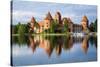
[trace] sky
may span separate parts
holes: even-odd
[[[71,18],[72,21],[77,24],[80,24],[81,21],[83,16],[85,15],[87,16],[89,20],[89,24],[94,21],[95,21],[95,20],[97,17],[97,6],[95,5],[85,5],[75,4],[59,3],[55,3],[43,2],[27,1],[13,1],[12,10],[12,24],[18,24],[18,22],[20,22],[24,24],[27,24],[25,23],[30,22],[31,18],[31,17],[35,17],[36,21],[39,22],[37,21],[42,21],[46,16],[46,15],[48,12],[49,10],[52,16],[53,17],[54,17],[56,12],[59,11],[61,13],[62,17],[63,19],[63,17],[67,17]]]

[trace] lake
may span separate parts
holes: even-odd
[[[51,64],[66,63],[83,62],[93,61],[97,61],[97,37],[95,36],[88,36],[86,35],[83,37],[74,36],[74,37],[70,35],[71,36],[52,36],[40,35],[36,35],[32,36],[30,35],[28,36],[12,36],[11,49],[12,47],[11,52],[11,65],[13,66],[17,66],[34,65]]]

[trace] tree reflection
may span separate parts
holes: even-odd
[[[73,46],[73,37],[69,36],[65,38],[65,41],[63,47],[65,50],[70,50]]]
[[[28,40],[28,36],[27,36],[21,35],[23,36],[12,36],[11,40],[12,38],[11,42],[13,45],[18,44],[19,46],[26,45],[26,44]]]
[[[90,36],[89,40],[92,46],[95,46],[97,50],[97,36],[93,37],[95,36]]]
[[[14,44],[18,44],[19,46],[26,45],[30,48],[31,48],[33,53],[36,51],[36,48],[43,48],[43,49],[46,53],[48,56],[49,58],[52,54],[53,50],[55,50],[56,54],[56,55],[60,56],[62,52],[63,49],[66,51],[71,49],[75,44],[76,42],[76,44],[79,43],[80,44],[82,49],[83,49],[84,53],[87,54],[89,46],[89,41],[91,44],[91,45],[95,46],[97,49],[97,37],[88,36],[82,37],[72,37],[71,35],[69,36],[48,36],[44,35],[46,36],[38,35],[33,35],[35,36],[30,35],[28,36],[24,36],[12,37],[12,43]]]
[[[61,36],[55,36],[55,41],[56,45],[55,43],[56,52],[58,56],[60,55],[62,50],[62,46],[64,42],[64,38]]]

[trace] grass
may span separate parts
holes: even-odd
[[[33,32],[32,36],[36,35],[40,35],[53,36],[66,36],[71,34],[69,33],[46,33],[34,34]],[[12,34],[12,36],[19,36],[21,34]],[[24,34],[27,35],[29,34]]]
[[[58,34],[52,33],[53,34],[49,33],[51,34],[48,33],[46,34],[32,34],[33,36],[36,35],[41,35],[52,36],[67,36],[69,34],[62,34],[56,33]]]
[[[19,34],[12,34],[12,36],[19,36]]]
[[[46,36],[44,35],[49,36],[68,36],[72,34],[69,32],[65,33],[43,33],[37,34],[33,33],[32,36],[39,35],[43,35]],[[12,34],[12,36],[19,36],[21,34]],[[97,33],[95,32],[91,32],[95,34],[92,36],[97,36]],[[26,35],[30,35],[28,34],[23,34]],[[89,36],[89,33],[88,34]]]

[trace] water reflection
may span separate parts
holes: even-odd
[[[82,42],[82,48],[85,54],[87,54],[87,53],[89,46],[89,41],[88,43],[89,37],[87,36],[85,36]]]
[[[84,54],[87,54],[88,53],[89,43],[96,48],[97,48],[97,37],[91,36],[78,37],[66,36],[45,36],[37,35],[33,36],[29,35],[30,36],[17,37],[13,37],[12,40],[12,44],[15,45],[16,43],[20,46],[25,45],[27,45],[27,47],[31,48],[31,49],[33,53],[33,55],[36,50],[36,48],[43,48],[45,52],[48,56],[49,58],[52,54],[53,50],[55,50],[56,54],[56,55],[60,56],[62,52],[62,50],[68,51],[66,50],[71,50],[75,44],[81,45],[82,50]]]

